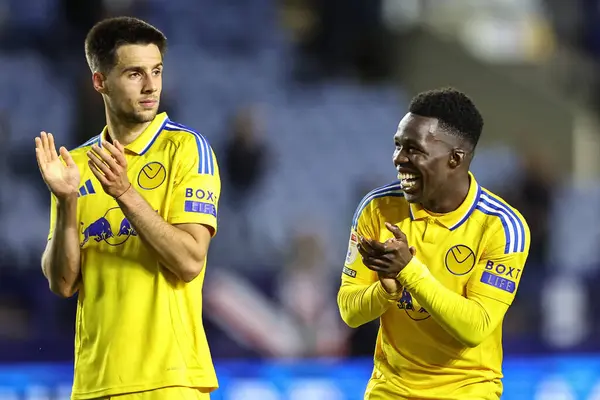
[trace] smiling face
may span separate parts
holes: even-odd
[[[104,95],[107,107],[110,113],[125,123],[138,124],[152,121],[157,115],[162,87],[162,55],[158,47],[154,44],[128,44],[118,47],[115,55],[116,63],[105,76],[97,71],[93,76],[95,89]]]
[[[411,203],[419,203],[431,211],[436,211],[437,205],[444,202],[444,198],[453,191],[458,173],[468,171],[468,165],[465,161],[466,151],[461,148],[461,138],[448,133],[440,127],[439,121],[435,118],[424,117],[409,113],[400,121],[397,132],[394,136],[395,148],[393,159],[406,199]]]

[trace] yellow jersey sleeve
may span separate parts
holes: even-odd
[[[360,255],[358,251],[358,237],[361,236],[370,239],[379,239],[378,230],[373,222],[372,213],[374,212],[372,201],[361,210],[361,204],[354,215],[350,235],[347,254],[342,272],[342,282],[365,284],[369,284],[378,281],[377,274],[373,271],[364,266]]]
[[[51,193],[50,215],[50,219],[49,232],[47,237],[47,241],[51,239],[53,235],[56,223],[57,215],[57,200],[54,194]]]
[[[508,305],[475,293],[471,294],[466,297],[447,288],[432,275],[428,267],[415,256],[399,274],[398,279],[417,301],[426,309],[436,322],[461,343],[469,347],[474,347],[478,345],[489,336],[502,320],[508,308]]]
[[[217,215],[221,186],[219,171],[216,158],[212,149],[206,140],[198,134],[181,143],[178,152],[178,162],[175,163],[176,167],[174,185],[168,217],[168,222],[172,224],[195,223],[209,227],[213,236],[217,233]]]
[[[378,226],[373,219],[375,211],[373,202],[366,203],[367,196],[359,205],[353,219],[348,249],[342,275],[342,281],[337,300],[342,319],[351,327],[357,327],[376,319],[380,317],[399,297],[400,293],[390,294],[386,292],[378,278],[377,273],[369,269],[363,264],[362,259],[358,251],[358,235],[373,239],[379,239],[379,231]]]
[[[467,285],[467,295],[472,294],[484,296],[507,305],[511,305],[516,294],[529,252],[530,242],[530,233],[527,225],[521,216],[519,230],[515,230],[512,235],[505,229],[500,229],[493,234],[489,240],[485,253],[471,276]]]
[[[501,229],[492,235],[488,242],[488,250],[477,264],[467,284],[465,296],[453,292],[437,281],[428,268],[415,256],[400,273],[397,278],[411,294],[432,316],[444,329],[462,343],[470,347],[477,346],[491,334],[502,320],[514,298],[529,250],[529,231],[525,222],[521,218],[522,228],[520,236],[515,230],[509,239],[505,229]]]

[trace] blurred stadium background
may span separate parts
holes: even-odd
[[[583,0],[127,0],[0,0],[0,393],[0,400],[61,400],[69,397],[72,369],[75,299],[61,300],[52,296],[38,266],[48,230],[49,195],[37,171],[32,138],[42,130],[53,132],[60,143],[72,148],[102,130],[104,118],[102,99],[93,91],[83,52],[84,34],[99,18],[130,14],[146,19],[165,32],[171,43],[166,59],[163,106],[172,118],[201,131],[213,145],[221,166],[223,183],[219,232],[211,248],[205,290],[205,323],[222,388],[211,398],[227,400],[360,399],[370,373],[377,323],[350,331],[339,318],[335,299],[354,206],[367,191],[396,178],[391,164],[392,136],[411,96],[420,91],[450,84],[470,94],[485,116],[486,127],[473,170],[480,181],[524,212],[532,231],[532,249],[517,299],[505,320],[505,399],[600,399],[600,206],[600,68],[600,9],[597,1]]]

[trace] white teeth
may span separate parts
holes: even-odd
[[[409,189],[413,186],[414,186],[419,176],[415,174],[409,173],[400,173],[399,172],[398,177],[400,180],[401,186],[405,189]]]
[[[409,173],[399,173],[399,176],[401,180],[411,180],[416,179],[419,177],[415,174]]]
[[[402,188],[404,189],[408,189],[412,188],[415,184],[415,181],[406,181],[402,180],[401,183]]]

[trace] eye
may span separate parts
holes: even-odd
[[[404,146],[398,143],[395,144],[396,151],[400,151],[404,150],[409,154],[415,154],[420,152],[420,150],[410,145],[408,145]]]
[[[129,78],[133,79],[137,79],[137,78],[141,77],[141,74],[138,72],[133,72],[129,74]]]
[[[158,69],[157,69],[153,71],[153,75],[156,76],[160,76],[162,74],[162,70]]]

